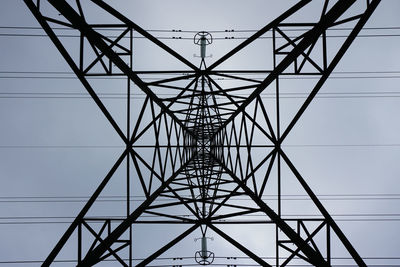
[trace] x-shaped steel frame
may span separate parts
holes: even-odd
[[[64,0],[46,0],[65,18],[64,22],[41,14],[40,1],[24,0],[26,4],[125,144],[126,147],[102,182],[44,262],[42,266],[50,265],[76,229],[83,224],[90,229],[84,217],[126,157],[131,157],[147,200],[132,212],[128,207],[128,215],[102,239],[100,234],[93,233],[97,238],[87,255],[78,259],[78,266],[91,266],[112,255],[123,265],[130,266],[123,262],[111,247],[145,213],[163,216],[167,215],[153,210],[175,205],[184,205],[194,217],[193,219],[170,215],[168,218],[193,225],[180,235],[136,266],[145,266],[198,228],[204,233],[208,227],[262,266],[272,266],[215,226],[218,220],[258,212],[264,212],[270,220],[297,248],[281,266],[285,266],[295,255],[315,266],[330,266],[330,256],[323,257],[312,238],[324,226],[330,226],[356,263],[360,266],[367,266],[282,149],[281,145],[296,124],[378,5],[380,0],[366,1],[366,10],[343,20],[342,15],[358,0],[339,0],[329,8],[329,0],[325,1],[320,19],[317,23],[306,25],[284,22],[291,16],[309,4],[312,0],[302,0],[207,68],[203,58],[199,68],[114,9],[102,0],[90,0],[96,5],[120,21],[126,29],[118,38],[112,41],[95,30],[95,26],[87,23],[79,0],[77,0],[78,11]],[[142,118],[147,106],[151,108],[152,120],[139,132],[139,121],[131,134],[129,115],[126,135],[104,105],[87,79],[88,71],[96,64],[101,64],[110,76],[113,64],[126,77],[145,93],[146,97],[138,121]],[[323,223],[311,235],[302,223],[308,238],[303,237],[282,218],[280,206],[280,193],[277,213],[261,198],[275,161],[280,171],[281,159],[287,165],[322,215]],[[132,55],[132,51],[118,44],[125,34],[133,31],[139,33],[179,61],[189,69],[186,73],[172,78],[146,83],[139,75],[144,73],[137,72],[120,57],[124,53]],[[281,34],[288,43],[278,48],[274,46],[274,69],[262,73],[267,75],[264,80],[258,81],[236,75],[247,71],[218,71],[217,67],[269,31],[274,35]],[[295,65],[295,74],[300,74],[306,62],[314,66],[320,77],[308,96],[286,128],[281,132],[279,122],[279,92],[278,79],[291,66]],[[97,56],[96,60],[84,70],[81,62],[77,64],[52,29],[50,22],[78,30],[90,44]],[[326,59],[326,29],[348,22],[355,22],[355,26],[330,62]],[[154,129],[156,140],[152,165],[148,163],[134,149],[135,143],[149,129]],[[277,126],[275,131],[260,97],[261,93],[273,83],[276,83]],[[252,160],[251,151],[255,129],[261,131],[270,143],[270,151],[256,166]],[[249,82],[254,84],[230,89],[222,88],[212,76],[216,76]],[[319,38],[323,38],[323,67],[318,66],[310,55]],[[239,195],[246,195],[256,204],[257,208],[250,208],[229,204],[229,199]],[[304,26],[310,28],[293,40],[280,29],[286,26]],[[153,86],[181,90],[175,97],[162,98],[152,90]],[[163,158],[159,141],[162,122],[167,131],[166,157]],[[256,173],[261,166],[268,163],[268,167],[261,186],[256,183]],[[154,201],[161,195],[175,198],[176,202],[155,206]],[[243,170],[240,146],[241,139],[246,139],[247,161]],[[216,214],[223,207],[237,208],[242,211],[221,215]],[[182,88],[167,85],[168,83],[189,80],[189,84]],[[145,177],[140,172],[140,164],[150,170],[151,178]],[[256,121],[260,112],[266,121],[266,128]],[[244,98],[234,93],[249,89],[251,93]],[[151,190],[152,178],[159,181],[158,188]],[[158,159],[162,171],[158,172],[152,169]],[[190,197],[183,197],[178,191],[190,191]],[[254,114],[250,114],[248,107],[255,103]],[[275,57],[282,53],[285,57],[278,62]],[[164,71],[175,75],[183,71]],[[167,176],[167,161],[172,170]],[[114,52],[114,48],[123,49],[123,53]],[[225,102],[218,101],[216,97],[223,97]],[[281,52],[288,47],[292,49],[286,53]],[[246,126],[248,121],[252,126],[250,131]],[[187,107],[176,109],[177,104]],[[131,95],[128,91],[128,108]],[[159,107],[159,113],[155,109],[154,103]],[[200,201],[197,197],[196,191],[200,192]],[[105,58],[109,60],[110,66],[105,62]],[[177,144],[171,144],[173,138]],[[150,186],[146,184],[150,178]]]

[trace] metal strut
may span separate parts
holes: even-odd
[[[215,254],[207,250],[207,233],[213,232],[261,266],[285,266],[295,260],[315,266],[332,266],[332,235],[334,234],[358,266],[366,266],[362,258],[329,214],[281,146],[381,1],[350,0],[322,1],[322,10],[314,21],[307,23],[294,23],[291,16],[302,11],[312,0],[302,0],[209,66],[206,66],[206,46],[212,42],[212,36],[204,31],[195,35],[194,42],[200,46],[200,63],[198,67],[110,6],[102,0],[90,0],[91,4],[104,11],[115,19],[115,23],[92,22],[87,20],[80,0],[74,5],[64,0],[23,0],[126,146],[106,176],[45,260],[41,266],[50,266],[75,232],[78,236],[77,266],[91,266],[112,258],[123,266],[133,266],[132,252],[135,242],[132,237],[132,225],[160,223],[190,225],[186,229],[164,245],[150,252],[137,266],[146,266],[195,231],[201,230],[202,248],[195,254],[197,262],[202,265],[211,264]],[[263,214],[263,220],[248,220],[245,225],[262,224],[275,226],[275,262],[270,262],[227,234],[219,224],[244,224],[240,215]],[[306,218],[286,219],[282,216],[281,181],[283,163],[290,170],[320,213],[312,226]],[[120,220],[111,217],[93,218],[86,216],[103,190],[112,182],[114,174],[126,159],[127,163],[126,215]],[[125,77],[127,81],[127,129],[126,134],[96,93],[95,86],[87,77],[94,76],[110,77],[114,75]],[[282,119],[280,112],[280,78],[283,74],[299,78],[305,75],[315,75],[319,79],[311,88],[309,95],[281,133]],[[132,42],[134,33],[139,34],[167,53],[182,65],[184,69],[159,71],[136,71],[132,65],[134,51]],[[263,70],[224,70],[220,67],[241,51],[267,33],[272,35],[273,59],[272,68]],[[352,31],[335,50],[330,52],[326,33],[330,28],[351,22]],[[70,50],[55,33],[54,28],[61,25],[79,33],[79,51]],[[135,180],[145,199],[131,211],[129,187]],[[134,104],[142,107],[134,120],[130,117],[132,90],[140,90],[146,99]],[[276,208],[262,198],[266,189],[270,186],[276,172],[277,196]],[[275,85],[275,106],[271,107],[261,98],[261,94]],[[103,35],[101,29],[121,29],[121,34],[114,38]],[[314,236],[326,230],[325,253]],[[231,79],[238,84],[228,87],[217,79]],[[61,16],[53,17],[45,12],[52,8]],[[90,225],[95,221],[103,223],[100,231]],[[289,29],[297,29],[297,36],[285,34]],[[177,207],[188,214],[184,216],[173,212]],[[88,231],[93,241],[85,240],[83,231]],[[246,197],[249,202],[241,205],[236,199]],[[265,75],[261,81],[253,78],[251,74]],[[166,79],[153,78],[160,74],[170,75]],[[151,214],[158,219],[145,219],[144,214]],[[90,53],[96,57],[90,61],[85,56]],[[135,178],[129,175],[131,168],[135,171]],[[144,76],[155,79],[145,83]],[[146,157],[140,149],[148,149]],[[357,1],[362,8],[353,8]],[[155,138],[149,142],[145,135]],[[156,202],[167,198],[169,202]],[[124,260],[121,253],[130,257]],[[128,45],[123,39],[130,38]],[[163,97],[165,92],[172,96]],[[83,244],[90,244],[88,250]],[[130,83],[136,86],[131,90]]]

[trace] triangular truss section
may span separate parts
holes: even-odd
[[[331,235],[348,253],[353,265],[366,266],[361,257],[318,199],[282,148],[282,144],[378,5],[379,0],[353,0],[319,1],[301,0],[228,53],[208,65],[203,56],[198,67],[150,34],[102,0],[79,1],[53,0],[24,1],[77,76],[125,145],[114,165],[44,262],[42,266],[50,266],[75,233],[78,237],[77,247],[78,251],[77,266],[91,266],[110,259],[124,266],[146,266],[193,233],[199,232],[203,243],[209,232],[229,243],[240,253],[261,266],[286,266],[292,264],[316,266],[332,266],[333,245]],[[132,226],[141,224],[182,224],[187,225],[176,237],[162,245],[154,244],[154,251],[146,251],[146,258],[137,263],[132,256],[132,249],[136,244],[132,237]],[[113,180],[114,174],[126,160],[126,213],[121,217],[93,216],[91,212],[93,204],[102,205],[96,200]],[[126,125],[115,119],[116,113],[100,99],[98,85],[90,80],[91,76],[121,76],[127,79],[126,98]],[[245,53],[247,47],[267,34],[272,41],[272,60],[269,67],[261,70],[241,69],[223,69],[237,53]],[[133,68],[133,37],[139,35],[165,54],[165,61],[174,60],[174,64],[182,67],[177,70],[137,70]],[[282,198],[282,168],[289,171],[290,177],[302,193],[307,195],[316,213],[313,219],[286,215]],[[281,99],[282,88],[281,77],[301,78],[306,75],[315,77],[315,83],[310,86],[306,100],[300,101],[289,117],[283,118],[281,112],[285,107]],[[268,248],[269,257],[262,255],[238,237],[231,237],[224,225],[241,225],[248,235],[258,235],[247,226],[258,224],[268,226],[273,233],[274,245]],[[343,25],[352,29],[347,37],[330,44],[327,30]],[[67,43],[56,34],[57,27],[65,27],[78,32],[79,39]],[[309,5],[319,5],[320,11],[312,21],[295,22]],[[200,265],[212,264],[214,254],[204,248],[196,253],[196,259]],[[108,16],[107,20],[115,23],[103,23],[86,14],[88,9],[94,9]],[[132,204],[132,194],[141,197]],[[140,99],[132,99],[133,94],[138,95]]]

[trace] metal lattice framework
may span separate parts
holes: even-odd
[[[312,22],[295,23],[291,19],[312,1],[302,0],[208,67],[203,57],[199,68],[123,15],[102,0],[86,1],[114,19],[115,23],[93,23],[87,18],[82,1],[49,0],[43,1],[23,0],[26,4],[126,146],[111,169],[41,266],[50,266],[73,234],[77,233],[77,266],[91,266],[112,257],[123,266],[132,266],[132,247],[136,243],[132,238],[132,226],[139,223],[182,224],[190,226],[172,240],[154,251],[136,266],[146,266],[151,262],[197,229],[201,230],[202,236],[211,231],[231,244],[261,266],[285,266],[295,259],[314,266],[331,266],[331,235],[334,234],[358,266],[367,266],[313,192],[281,146],[291,131],[378,5],[379,0],[350,0],[322,1],[322,9]],[[253,223],[271,225],[275,228],[275,260],[270,262],[227,234],[221,225],[225,223],[241,224],[239,217],[251,214],[263,214],[263,220],[246,221],[245,227]],[[124,161],[127,162],[127,176],[126,215],[121,218],[88,216],[88,212]],[[282,214],[281,169],[284,163],[320,213],[319,218],[287,218]],[[90,80],[91,76],[121,76],[127,78],[126,105],[127,119],[125,132],[102,102]],[[142,36],[181,63],[184,69],[159,71],[136,71],[132,66],[134,33]],[[273,53],[273,67],[269,70],[221,69],[225,62],[265,34],[271,34]],[[281,87],[280,78],[285,75],[300,79],[308,74],[319,79],[310,87],[308,96],[288,123],[283,126],[280,116]],[[326,30],[342,25],[351,27],[348,36],[331,50]],[[55,27],[67,27],[79,33],[80,37],[76,46],[68,46],[57,36]],[[132,84],[145,95],[144,100],[135,104],[139,111],[132,116]],[[144,196],[144,200],[134,208],[131,204],[131,185]],[[277,199],[272,201],[263,200],[263,195],[273,181],[276,188]],[[109,37],[101,32],[107,29],[120,29],[118,36]],[[168,78],[145,82],[145,77],[156,77],[160,74],[169,74]],[[267,103],[260,95],[267,91],[273,100]],[[217,78],[231,79],[233,86],[222,84]],[[257,73],[265,76],[261,81],[248,75]],[[178,215],[175,210],[183,210],[191,216]],[[248,200],[244,206],[236,199],[244,197]],[[90,241],[85,239],[84,231],[91,235]],[[94,227],[92,223],[101,224],[100,229]],[[145,218],[146,213],[156,219]],[[169,200],[160,204],[159,199]],[[127,260],[120,255],[127,255]]]

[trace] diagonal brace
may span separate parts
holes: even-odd
[[[191,158],[184,164],[156,190],[134,211],[115,228],[95,249],[93,249],[91,253],[86,256],[78,266],[79,267],[87,266],[91,266],[97,263],[101,257],[113,243],[115,243],[118,239],[139,217],[153,202],[176,178],[191,162],[196,155]]]
[[[93,30],[79,14],[64,0],[48,0],[74,27],[80,30],[83,35],[101,51],[131,80],[145,93],[163,110],[184,129],[191,135],[195,138],[195,136],[175,115],[149,87],[139,77],[105,42],[99,34]]]
[[[227,167],[225,164],[215,157],[214,157],[216,161],[220,164],[225,172],[232,177],[232,178],[242,189],[261,209],[266,215],[270,217],[273,222],[289,237],[293,242],[309,259],[315,266],[319,266],[321,267],[330,265],[325,261],[323,257],[308,245],[287,223],[256,194],[239,178],[229,169]]]

